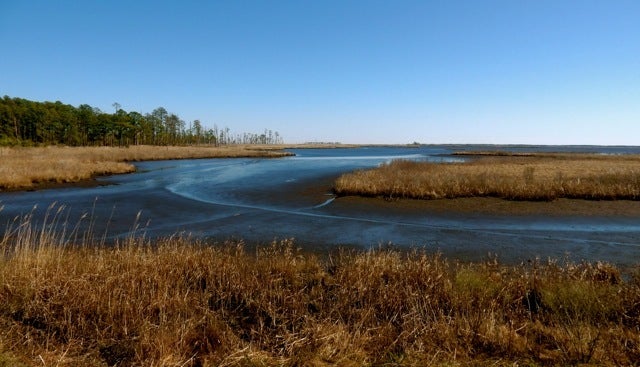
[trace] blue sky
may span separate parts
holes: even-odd
[[[127,111],[150,112],[160,105],[189,122],[198,118],[207,126],[228,126],[234,132],[257,132],[268,128],[278,131],[287,142],[334,141],[349,143],[494,143],[640,145],[640,1],[591,0],[419,1],[319,1],[198,1],[0,0],[0,94],[36,100],[59,100],[76,106],[84,102],[109,112],[116,101]]]

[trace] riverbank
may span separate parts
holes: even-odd
[[[533,220],[537,218],[569,217],[576,218],[607,218],[611,220],[619,219],[640,218],[640,201],[634,200],[583,200],[562,198],[552,201],[513,201],[490,197],[479,197],[425,200],[405,199],[397,199],[391,200],[381,197],[376,198],[357,196],[344,196],[335,198],[331,205],[338,211],[342,211],[356,215],[360,213],[370,213],[405,215],[420,214],[424,216],[430,215],[436,218],[454,218],[459,219],[481,217],[527,217]]]
[[[56,146],[24,148],[14,148],[0,147],[0,191],[35,189],[78,183],[82,185],[90,185],[90,181],[95,177],[106,175],[130,173],[136,170],[134,165],[129,162],[157,160],[216,158],[241,158],[245,157],[274,158],[293,155],[276,146],[267,147],[244,145],[219,147],[205,146],[134,146],[118,148],[114,147],[62,147]]]
[[[493,261],[463,264],[418,251],[333,251],[323,256],[299,251],[293,241],[283,241],[248,252],[240,241],[213,246],[178,236],[154,241],[131,237],[114,247],[104,247],[88,238],[76,248],[68,241],[75,236],[35,227],[27,219],[1,239],[0,285],[0,362],[14,366],[49,365],[200,365],[263,365],[268,366],[323,365],[476,365],[480,366],[547,365],[630,365],[639,359],[640,283],[637,277],[623,277],[615,267],[600,263],[560,264],[552,262],[535,262],[508,267]]]
[[[446,199],[476,197],[492,197],[511,200],[550,201],[560,198],[600,200],[640,200],[640,155],[554,154],[526,153],[528,154],[483,153],[464,153],[471,160],[460,163],[441,163],[402,161],[394,161],[374,169],[358,171],[343,175],[336,180],[334,191],[339,196],[355,195],[391,198],[428,199]]]

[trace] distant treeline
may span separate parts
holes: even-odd
[[[150,113],[128,112],[120,108],[119,103],[113,103],[115,113],[107,113],[84,103],[77,107],[59,102],[40,102],[5,96],[0,101],[0,145],[52,145],[87,146],[170,145],[210,144],[214,145],[237,144],[279,144],[283,142],[279,133],[269,130],[259,133],[232,134],[229,128],[219,128],[215,125],[207,130],[198,119],[187,123],[174,113],[169,113],[164,107],[158,107]]]

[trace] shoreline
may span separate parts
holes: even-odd
[[[49,146],[48,147],[16,148],[0,147],[1,160],[0,167],[0,192],[34,191],[51,188],[68,187],[90,187],[101,186],[95,179],[118,174],[134,173],[137,169],[132,162],[169,160],[235,158],[281,158],[296,155],[274,146],[226,146],[222,147],[202,146],[141,146],[119,147],[83,147]]]
[[[334,183],[339,176],[330,175],[318,180],[307,182],[284,195],[290,197],[287,201],[294,202],[304,197],[332,195],[334,199],[330,205],[354,211],[374,211],[382,213],[388,211],[408,214],[417,212],[445,216],[457,217],[473,215],[480,216],[518,216],[541,217],[545,216],[623,218],[640,217],[640,200],[591,200],[576,198],[561,198],[549,201],[510,200],[496,197],[474,197],[430,199],[395,198],[391,199],[381,196],[340,195],[334,193]],[[29,187],[1,188],[0,193],[32,192],[53,189],[76,188],[92,188],[119,184],[100,180],[108,177],[139,172],[134,163],[135,172],[98,174],[72,182],[45,181],[35,182]],[[252,158],[256,156],[228,156],[132,160],[127,162],[188,160],[236,158]],[[262,157],[266,159],[287,157],[296,155],[285,151],[286,155]]]
[[[541,217],[545,216],[556,217],[604,217],[613,218],[618,217],[625,218],[640,217],[640,201],[630,200],[591,200],[562,198],[552,201],[514,201],[491,197],[449,198],[431,200],[411,199],[395,199],[391,200],[381,197],[343,196],[337,196],[331,205],[354,208],[361,207],[363,211],[377,211],[381,212],[390,211],[410,213],[415,212],[438,215],[451,216],[466,216],[470,215],[487,216],[522,216]]]
[[[377,197],[431,200],[476,197],[495,197],[512,201],[552,201],[563,198],[593,200],[640,200],[640,170],[638,165],[640,158],[638,154],[619,156],[573,153],[517,153],[495,152],[473,152],[462,155],[473,158],[467,161],[450,163],[419,162],[408,160],[395,160],[375,168],[347,173],[336,179],[334,192],[340,196],[353,195]]]

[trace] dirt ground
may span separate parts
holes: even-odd
[[[385,210],[414,212],[427,212],[442,215],[458,215],[463,214],[531,216],[581,216],[588,217],[597,216],[640,217],[640,201],[619,200],[615,201],[596,201],[569,199],[560,199],[549,202],[525,201],[512,201],[495,198],[470,198],[427,200],[411,200],[407,199],[391,200],[380,198],[368,198],[352,196],[338,198],[333,205],[355,206],[362,207],[362,210]]]

